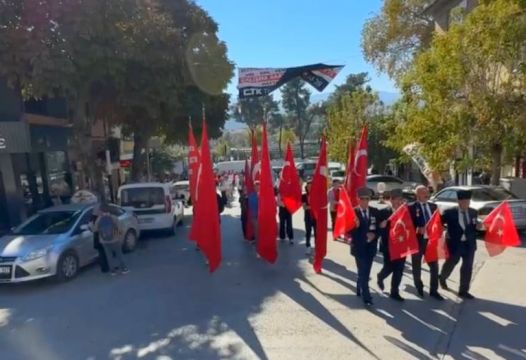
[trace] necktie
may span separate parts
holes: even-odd
[[[423,203],[421,204],[423,215],[424,213],[424,218],[425,224],[427,224],[430,218],[430,216],[428,212],[428,209],[427,204]]]
[[[368,220],[367,213],[367,211],[363,209],[362,208],[362,213],[365,220]]]
[[[465,230],[466,234],[468,232],[469,222],[469,216],[468,211],[464,211],[464,220]]]

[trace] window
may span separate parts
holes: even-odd
[[[115,216],[119,217],[125,214],[125,212],[122,208],[112,205],[110,205],[109,208],[111,214]]]
[[[16,235],[30,235],[53,234],[61,234],[69,231],[81,215],[82,211],[55,211],[51,212],[46,212],[40,213],[34,216],[12,232]]]
[[[437,199],[440,201],[455,201],[457,198],[456,191],[454,190],[446,190],[438,194],[437,195]]]
[[[129,206],[137,208],[149,208],[155,205],[164,205],[165,198],[164,189],[160,187],[146,187],[142,188],[138,187],[139,188],[130,188],[122,190],[121,195],[121,206]]]
[[[477,189],[472,192],[472,200],[477,201],[501,201],[509,199],[514,199],[518,198],[515,195],[503,188],[480,188],[482,189]]]

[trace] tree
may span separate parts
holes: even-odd
[[[286,121],[287,125],[293,128],[299,141],[301,158],[304,158],[304,144],[314,119],[315,112],[309,112],[311,91],[307,89],[306,84],[303,80],[297,78],[284,85],[282,89],[282,105],[286,112]]]
[[[296,135],[293,129],[292,129],[287,128],[282,130],[281,135],[279,132],[275,134],[276,142],[280,145],[280,149],[282,149],[286,148],[287,144],[290,143],[292,147],[295,143],[297,139]]]
[[[349,143],[351,142],[356,143],[360,134],[361,130],[364,125],[369,124],[373,134],[376,131],[380,132],[381,127],[373,124],[374,120],[381,119],[383,108],[378,98],[378,95],[369,89],[361,88],[350,93],[346,93],[341,96],[338,102],[332,104],[328,107],[327,114],[327,138],[329,145],[329,155],[331,159],[343,163],[347,162]],[[372,146],[376,145],[368,141]]]
[[[279,103],[273,99],[272,95],[267,95],[265,96],[241,99],[231,107],[231,111],[232,117],[236,119],[236,121],[246,124],[250,129],[254,129],[260,125],[264,119],[273,127],[279,126],[280,114]]]
[[[361,73],[349,74],[346,79],[345,83],[341,85],[337,85],[335,90],[329,97],[327,105],[334,102],[338,102],[344,94],[348,93],[352,93],[358,90],[363,89],[370,89],[367,84],[369,81],[368,72],[363,72]]]
[[[504,151],[513,154],[520,153],[524,145],[525,131],[524,114],[526,110],[526,75],[524,63],[524,44],[526,40],[526,12],[517,0],[482,1],[466,18],[464,22],[453,25],[446,34],[435,37],[430,48],[417,57],[413,68],[404,79],[404,104],[399,106],[399,122],[395,127],[396,132],[390,142],[393,147],[400,149],[409,143],[418,142],[434,170],[445,170],[454,158],[460,157],[461,167],[486,162],[491,163],[492,183],[498,184]],[[468,154],[472,145],[477,155],[475,159]]]
[[[434,1],[430,0],[385,0],[380,13],[367,20],[362,31],[362,50],[366,60],[372,63],[379,71],[387,73],[391,78],[398,79],[410,66],[415,55],[427,48],[431,41],[434,27],[433,19],[425,14],[424,10]]]

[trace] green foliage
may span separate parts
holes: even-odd
[[[499,179],[503,151],[513,154],[521,153],[525,145],[526,79],[524,69],[524,45],[526,41],[526,13],[515,0],[496,0],[482,3],[466,16],[465,21],[454,25],[446,34],[435,37],[430,48],[416,58],[414,66],[403,81],[404,99],[398,106],[396,132],[389,144],[399,150],[408,143],[418,142],[423,145],[423,152],[429,159],[431,166],[438,170],[446,170],[452,159],[459,158],[461,166],[467,166],[473,159],[467,159],[468,148],[472,143],[475,148],[478,164],[491,163],[494,184]]]
[[[239,122],[246,124],[250,129],[254,129],[260,125],[265,120],[267,120],[270,126],[274,128],[278,127],[281,120],[281,116],[278,102],[273,99],[272,95],[268,95],[264,96],[242,99],[231,107],[231,115]]]
[[[427,47],[431,41],[434,27],[432,19],[424,14],[424,10],[434,1],[430,0],[384,0],[384,4],[380,12],[366,21],[362,31],[362,50],[366,60],[372,63],[380,72],[385,72],[391,77],[397,79],[410,67],[414,56]]]
[[[287,144],[290,143],[292,147],[292,145],[294,145],[297,140],[296,134],[295,134],[294,130],[289,128],[284,128],[286,129],[282,129],[281,136],[281,141],[280,146],[281,144],[281,149],[286,149]],[[280,139],[280,134],[279,132],[275,134],[276,143],[279,143]]]

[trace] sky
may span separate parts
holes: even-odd
[[[364,59],[361,50],[361,32],[364,21],[380,10],[382,0],[196,0],[213,18],[219,24],[219,38],[227,43],[229,57],[238,67],[284,67],[323,63],[331,65],[345,65],[344,69],[324,92],[331,92],[335,85],[344,82],[347,75],[351,73],[368,72],[371,79],[370,84],[375,91],[398,92],[394,84],[386,75],[380,74]],[[236,76],[228,88],[228,93],[237,94],[237,68]]]

